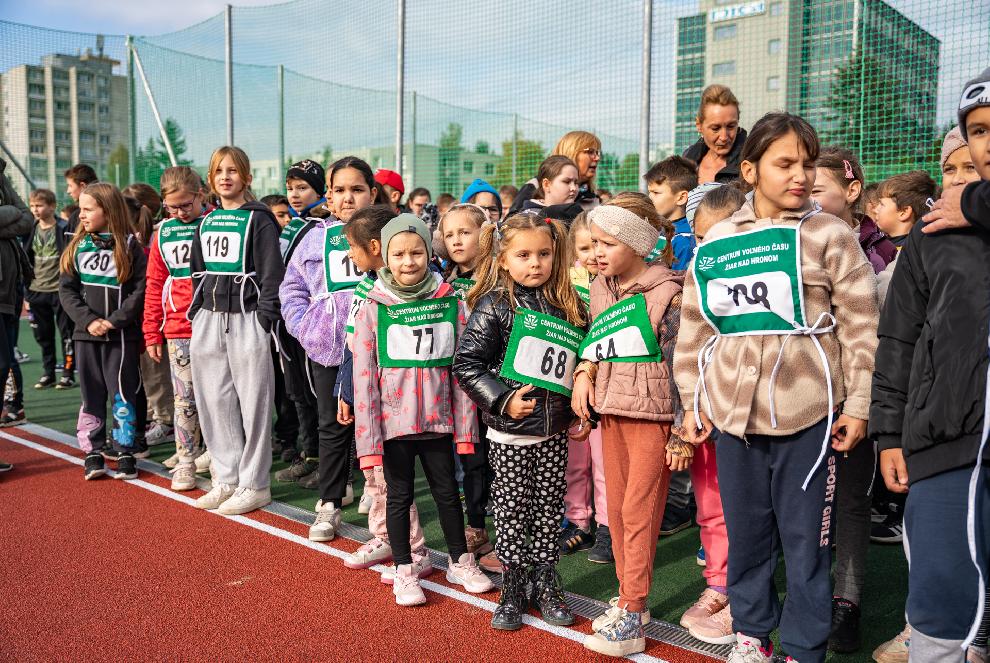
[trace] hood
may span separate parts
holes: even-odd
[[[502,203],[498,191],[489,183],[479,178],[473,181],[464,192],[461,197],[460,202],[465,204],[471,198],[477,194],[483,192],[488,192],[494,195],[498,209],[502,213]]]
[[[663,283],[668,281],[683,285],[684,281],[684,273],[674,271],[662,263],[653,263],[622,293],[632,295],[646,292],[653,289]],[[607,282],[613,293],[618,291],[617,280],[613,277],[609,277]]]
[[[385,286],[384,282],[380,279],[376,279],[373,288],[367,293],[367,299],[387,306],[401,303],[405,303]],[[452,286],[444,281],[443,277],[438,273],[430,271],[430,275],[434,278],[435,285],[435,289],[429,298],[438,298],[455,295],[454,290]]]
[[[237,209],[243,210],[256,211],[261,211],[266,212],[271,215],[272,214],[270,208],[266,205],[257,200],[247,201]],[[221,209],[219,206],[217,209]]]

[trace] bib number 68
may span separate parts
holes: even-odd
[[[542,374],[549,377],[551,374],[559,380],[564,378],[566,371],[566,367],[568,356],[564,350],[557,351],[552,347],[547,349],[543,357],[540,368]]]

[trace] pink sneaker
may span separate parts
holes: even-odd
[[[680,624],[684,629],[689,629],[695,624],[710,617],[725,608],[728,604],[728,597],[710,588],[706,588],[699,598],[683,615],[680,620]]]
[[[394,576],[393,592],[397,604],[401,606],[413,606],[425,604],[426,600],[425,594],[419,584],[419,580],[414,571],[412,564],[398,566]]]
[[[412,554],[412,564],[410,565],[413,569],[417,578],[422,579],[427,577],[433,573],[434,569],[432,565],[427,551],[424,549],[419,552],[414,551]],[[395,566],[390,566],[385,568],[381,575],[381,583],[388,585],[393,585],[395,574]]]
[[[697,639],[710,644],[731,644],[737,641],[736,634],[733,630],[730,606],[726,607],[707,618],[700,619],[689,627],[689,633]]]
[[[352,569],[366,569],[376,564],[390,562],[392,559],[392,554],[391,547],[376,537],[363,545],[345,558],[344,563],[345,567]]]

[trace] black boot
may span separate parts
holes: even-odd
[[[526,586],[527,580],[526,568],[510,564],[503,564],[502,583],[498,606],[494,612],[491,624],[493,628],[500,630],[519,630],[522,626],[522,616],[527,608]]]
[[[860,647],[861,638],[860,627],[860,608],[846,599],[833,598],[832,607],[832,614],[831,631],[828,643],[828,649],[834,652],[846,654],[856,652]]]
[[[532,572],[533,592],[533,602],[540,612],[543,619],[548,623],[559,626],[568,626],[574,623],[575,619],[573,614],[567,606],[561,584],[561,579],[554,564],[535,567]]]

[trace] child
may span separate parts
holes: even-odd
[[[539,165],[536,178],[537,185],[533,198],[525,201],[520,212],[541,214],[546,217],[569,221],[582,211],[580,205],[574,204],[578,191],[578,170],[574,162],[566,156],[550,156]]]
[[[193,240],[190,266],[194,289],[188,315],[193,324],[190,345],[194,390],[197,395],[202,433],[209,445],[212,462],[213,488],[196,501],[196,507],[230,515],[243,514],[270,504],[271,430],[274,374],[271,362],[258,360],[269,355],[269,335],[279,317],[278,288],[285,273],[278,246],[279,226],[268,208],[255,200],[250,188],[252,176],[248,156],[238,147],[226,146],[217,149],[211,157],[208,174],[212,191],[219,197],[220,207],[201,220]]]
[[[487,212],[490,221],[498,221],[502,216],[503,207],[501,199],[497,191],[487,182],[481,179],[475,179],[462,194],[460,201],[462,203],[472,203],[477,205]],[[441,214],[445,211],[441,207]]]
[[[644,194],[623,192],[589,214],[599,273],[591,287],[591,313],[595,320],[580,352],[583,360],[576,370],[572,409],[588,427],[593,409],[601,418],[608,514],[620,596],[611,600],[612,607],[592,624],[594,633],[584,639],[585,648],[614,657],[641,652],[646,648],[642,626],[651,619],[645,603],[650,590],[656,548],[671,472],[687,469],[694,448],[670,434],[679,409],[670,360],[677,332],[683,276],[672,271],[665,261],[645,262],[662,236],[668,236],[673,229]]]
[[[755,124],[742,151],[742,176],[755,187],[753,199],[729,219],[710,229],[687,276],[674,371],[686,410],[684,428],[695,446],[716,436],[718,480],[729,541],[728,592],[736,644],[728,661],[771,661],[770,633],[779,626],[781,642],[791,656],[803,663],[824,661],[831,623],[830,534],[836,472],[833,451],[849,452],[865,437],[877,313],[873,271],[847,225],[818,209],[810,199],[819,147],[816,131],[802,118],[786,113],[769,113]],[[787,595],[782,614],[774,588],[778,536],[787,564]],[[751,256],[747,261],[725,257],[735,254]]]
[[[841,147],[826,147],[822,151],[816,164],[816,178],[811,197],[821,206],[823,211],[842,219],[857,233],[860,245],[876,273],[883,271],[896,255],[896,247],[883,234],[871,218],[857,211],[865,181],[862,168],[853,153]]]
[[[457,202],[456,198],[451,193],[442,193],[437,199],[436,203],[438,211],[442,216],[451,206]]]
[[[418,217],[420,216],[424,207],[431,202],[431,195],[428,189],[421,187],[417,187],[411,191],[407,199],[408,208],[411,213]]]
[[[58,390],[75,387],[72,348],[72,324],[59,302],[59,260],[65,247],[65,235],[67,224],[55,216],[56,199],[54,193],[47,189],[39,189],[31,192],[29,199],[31,213],[36,220],[25,244],[29,260],[33,266],[34,276],[28,285],[25,297],[32,315],[32,326],[35,338],[42,352],[43,373],[34,387],[39,390],[55,386]],[[61,377],[56,383],[56,328],[62,340],[63,368]]]
[[[381,185],[386,197],[382,202],[391,206],[396,213],[401,212],[401,200],[404,193],[404,183],[399,173],[385,169],[379,169],[374,176],[375,182]]]
[[[177,463],[173,471],[171,489],[178,491],[195,489],[195,459],[203,447],[190,362],[190,339],[193,331],[186,316],[192,296],[191,260],[193,239],[203,214],[200,176],[187,165],[165,169],[160,182],[166,220],[161,224],[152,242],[147,271],[147,288],[142,325],[147,355],[155,363],[162,362],[164,342],[171,375],[174,399],[174,429]]]
[[[597,563],[614,563],[608,519],[601,432],[596,426],[587,437],[587,442],[577,430],[568,439],[565,504],[565,523],[559,534],[560,552],[564,554],[589,549],[588,560]],[[588,213],[583,211],[573,221],[569,230],[569,270],[571,283],[586,306],[590,304],[590,286],[598,271]],[[592,510],[597,527],[593,536],[591,532]]]
[[[513,185],[507,184],[498,188],[498,194],[502,205],[502,209],[506,210],[510,208],[515,198],[519,194],[519,189]]]
[[[518,214],[482,230],[477,283],[467,298],[472,315],[459,343],[453,368],[459,384],[482,411],[491,445],[490,460],[496,476],[491,487],[496,529],[496,552],[504,571],[499,604],[492,618],[493,629],[519,630],[526,607],[526,582],[533,581],[533,600],[545,621],[562,627],[574,623],[574,616],[567,607],[556,568],[559,557],[557,534],[563,511],[567,457],[567,430],[574,418],[567,403],[577,346],[584,333],[586,309],[568,280],[566,231],[560,221],[544,221],[532,215]],[[549,330],[556,330],[564,343],[539,341]],[[526,335],[526,329],[535,330],[535,335]]]
[[[79,196],[80,224],[61,258],[60,303],[76,326],[73,336],[82,399],[77,428],[78,442],[85,453],[84,476],[87,481],[105,474],[102,450],[106,443],[106,415],[108,398],[112,398],[113,424],[113,445],[118,463],[117,479],[135,479],[138,475],[133,449],[137,437],[135,403],[140,386],[139,355],[141,351],[141,316],[144,304],[146,260],[142,247],[131,237],[129,213],[121,193],[111,184],[95,183],[86,187]]]
[[[294,218],[291,213],[288,198],[280,194],[271,194],[261,198],[260,201],[267,206],[275,217],[280,228],[284,229]]]
[[[290,207],[289,212],[293,218],[326,218],[331,216],[330,210],[324,205],[327,201],[325,196],[329,179],[324,169],[319,163],[312,160],[307,159],[291,165],[286,174],[286,197]]]
[[[987,438],[990,428],[987,335],[990,313],[986,295],[990,284],[989,237],[984,214],[977,217],[967,209],[967,197],[984,189],[986,182],[966,184],[962,197],[965,216],[974,226],[927,235],[918,223],[899,256],[880,323],[869,432],[878,435],[881,472],[890,491],[907,494],[904,540],[910,561],[906,616],[911,628],[909,656],[914,661],[962,661],[966,647],[974,641],[984,612],[990,521],[988,501]],[[968,140],[971,158],[982,181],[990,178],[990,97],[987,93],[989,68],[965,86],[958,111],[961,139]],[[968,661],[985,659],[986,649],[977,653]]]
[[[874,209],[877,226],[889,237],[899,253],[903,248],[913,227],[929,209],[930,201],[938,197],[938,188],[934,181],[925,171],[916,170],[893,176],[881,183],[877,192],[877,202]],[[885,301],[887,290],[896,265],[896,255],[885,269],[877,275],[878,289],[881,309]]]
[[[463,453],[472,451],[477,435],[475,407],[452,379],[450,367],[454,353],[455,333],[464,331],[467,307],[453,296],[453,288],[427,267],[432,254],[430,233],[423,222],[412,214],[399,214],[380,231],[386,262],[355,320],[354,353],[355,395],[363,405],[356,410],[356,435],[362,470],[383,466],[387,489],[387,528],[396,566],[393,589],[397,605],[420,605],[426,601],[415,572],[408,538],[416,461],[419,457],[435,500],[449,556],[446,579],[473,593],[488,592],[493,584],[478,567],[473,555],[467,551],[463,515],[454,474],[453,441]]]
[[[643,177],[647,184],[650,198],[660,216],[671,221],[674,227],[674,236],[672,241],[674,261],[671,267],[675,270],[686,270],[694,254],[695,238],[685,212],[690,190],[698,186],[697,165],[684,157],[673,155],[652,166]]]
[[[307,459],[317,472],[320,497],[316,505],[316,519],[309,533],[310,541],[333,541],[339,527],[342,507],[354,499],[346,492],[351,471],[350,451],[354,428],[338,423],[337,400],[331,397],[345,350],[345,328],[355,289],[365,276],[350,258],[344,226],[356,212],[373,204],[378,196],[371,171],[365,162],[355,157],[345,157],[331,165],[329,185],[334,206],[340,217],[311,222],[312,228],[299,242],[288,264],[280,294],[286,330],[298,343],[299,351],[291,353],[290,358],[302,381],[309,375],[312,381],[314,413],[318,422],[318,459]]]
[[[76,209],[68,216],[66,233],[70,235],[74,234],[78,225],[80,212],[78,204],[82,191],[90,184],[98,182],[98,178],[92,167],[86,164],[80,163],[74,165],[64,172],[64,177],[66,185],[66,193],[76,205]]]
[[[689,202],[687,210],[687,216],[693,227],[697,246],[703,242],[709,230],[717,223],[728,218],[742,207],[746,201],[745,194],[735,187],[713,183],[707,183],[698,187],[707,189],[693,209]]]

